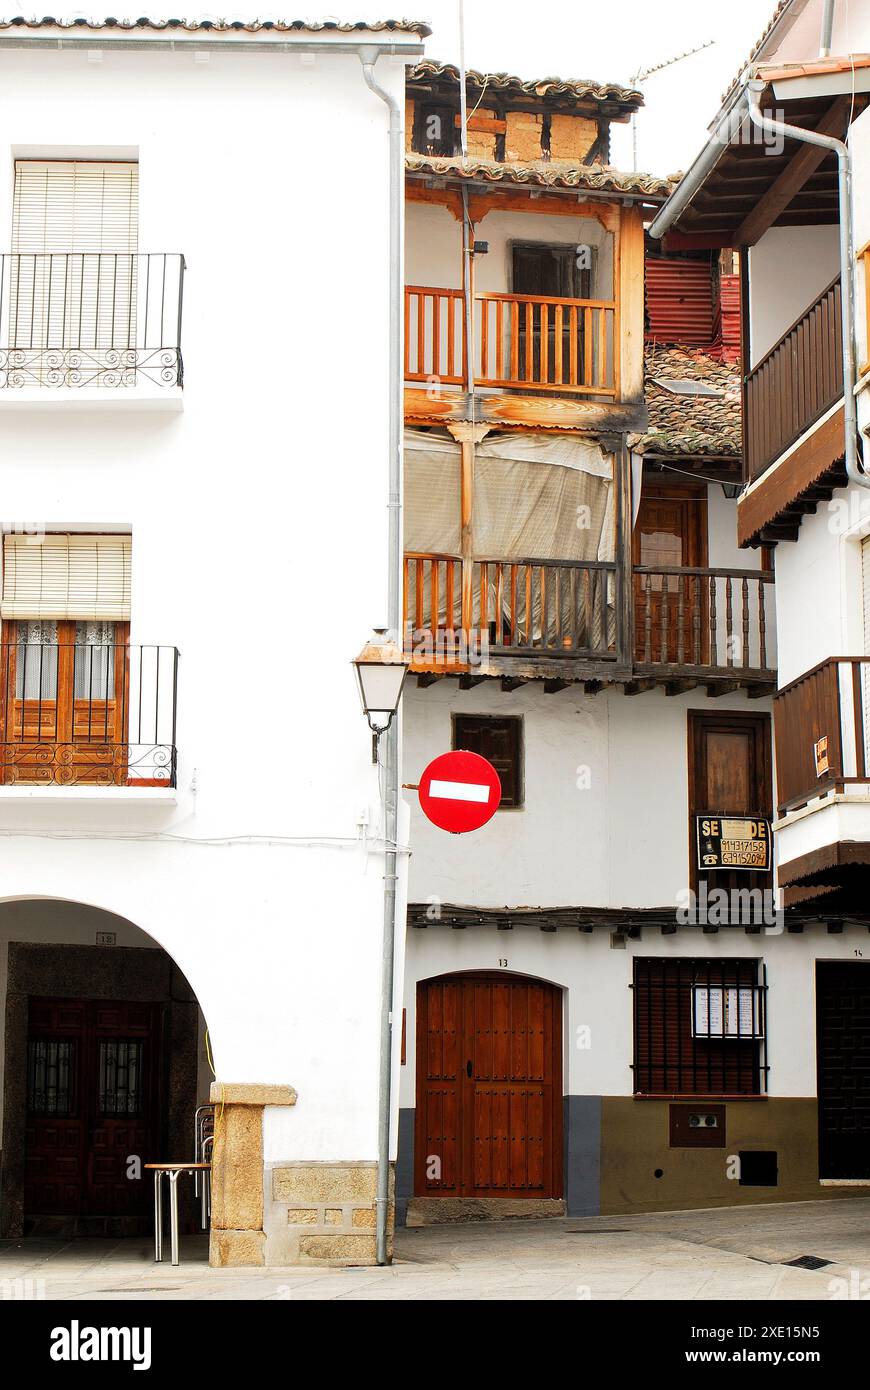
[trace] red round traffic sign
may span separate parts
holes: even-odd
[[[440,828],[455,834],[476,830],[489,821],[498,807],[501,797],[501,783],[495,768],[483,757],[473,752],[458,750],[440,755],[425,768],[419,783],[420,807],[431,822]]]

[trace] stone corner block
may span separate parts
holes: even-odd
[[[286,1085],[213,1081],[210,1088],[210,1102],[216,1104],[262,1107],[269,1106],[292,1106],[296,1104],[298,1094],[293,1087]]]
[[[265,1236],[262,1231],[242,1230],[212,1230],[210,1239],[209,1262],[212,1267],[261,1266],[265,1265]]]

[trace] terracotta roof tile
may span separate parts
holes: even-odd
[[[613,83],[601,83],[591,79],[564,79],[553,77],[527,80],[505,73],[483,73],[470,69],[466,71],[467,86],[477,90],[506,91],[541,97],[570,97],[578,100],[589,99],[599,102],[615,102],[635,109],[643,104],[643,92]],[[459,70],[454,64],[423,60],[408,70],[408,82],[430,79],[446,79],[459,85]]]
[[[173,18],[162,20],[145,17],[130,19],[110,17],[103,18],[63,17],[19,17],[0,19],[0,30],[17,29],[35,30],[45,28],[134,31],[138,30],[228,33],[233,32],[317,33],[327,31],[350,33],[359,31],[376,32],[386,31],[408,33],[424,37],[431,34],[431,28],[424,22],[411,20],[345,21],[331,20],[319,21],[264,19],[251,21],[216,18],[185,19]]]
[[[637,447],[644,452],[666,453],[671,456],[691,456],[736,457],[742,453],[740,376],[739,367],[701,350],[649,344],[645,352],[645,394],[649,417],[648,429]],[[657,384],[656,379],[665,380],[689,379],[702,382],[716,390],[717,396],[680,396]]]
[[[407,172],[465,178],[494,183],[508,183],[557,188],[587,189],[596,191],[626,193],[640,193],[655,200],[667,198],[676,186],[674,180],[646,174],[621,172],[604,165],[575,165],[561,161],[540,161],[526,162],[489,160],[474,156],[464,161],[458,156],[426,156],[406,154],[405,165]]]

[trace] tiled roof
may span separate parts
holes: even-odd
[[[427,23],[411,20],[345,21],[331,20],[319,21],[263,19],[253,21],[212,18],[190,19],[171,18],[162,20],[145,17],[133,19],[114,18],[50,17],[18,17],[0,20],[0,30],[20,28],[32,30],[44,28],[133,31],[137,30],[229,33],[233,32],[258,33],[317,33],[327,31],[350,33],[359,31],[372,32],[401,32],[426,37],[433,32]]]
[[[560,161],[538,161],[528,162],[487,160],[476,156],[464,160],[458,156],[424,156],[406,153],[405,164],[407,172],[466,178],[495,183],[509,183],[556,188],[583,189],[606,192],[641,193],[651,198],[663,200],[670,195],[676,185],[674,180],[646,174],[621,172],[604,165],[576,165]]]
[[[507,91],[542,97],[569,97],[577,100],[590,99],[599,102],[616,102],[636,107],[643,105],[643,94],[637,89],[623,87],[614,83],[600,83],[590,79],[563,79],[555,77],[527,80],[505,73],[483,73],[470,69],[466,73],[467,86],[492,92]],[[446,79],[459,85],[459,70],[456,65],[430,60],[423,60],[408,70],[408,82],[430,79]]]
[[[645,395],[649,418],[648,429],[637,447],[643,451],[674,456],[692,456],[735,457],[741,454],[741,400],[739,367],[701,350],[649,344],[645,353]],[[692,379],[703,383],[717,390],[717,396],[680,396],[658,385],[654,379],[667,380]]]
[[[754,45],[747,59],[726,90],[722,97],[723,103],[727,100],[730,94],[738,84],[747,68],[756,60],[768,38],[785,12],[793,4],[794,0],[778,0],[776,7],[760,37]]]
[[[758,65],[757,76],[768,82],[795,78],[814,77],[852,72],[870,67],[870,53],[853,53],[844,57],[830,56],[802,62]]]

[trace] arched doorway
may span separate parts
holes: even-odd
[[[208,1098],[210,1074],[204,1048],[205,1023],[193,990],[170,956],[150,937],[126,919],[82,903],[35,899],[0,903],[0,983],[4,1016],[2,1070],[2,1172],[0,1176],[0,1234],[9,1238],[30,1233],[63,1235],[140,1235],[152,1229],[152,1189],[144,1162],[192,1155],[195,1107]],[[187,1229],[195,1230],[195,1212],[189,1193],[183,1191]]]
[[[546,981],[498,972],[469,972],[420,981],[417,990],[417,1088],[415,1134],[415,1195],[478,1198],[561,1198],[562,1188],[562,991]]]

